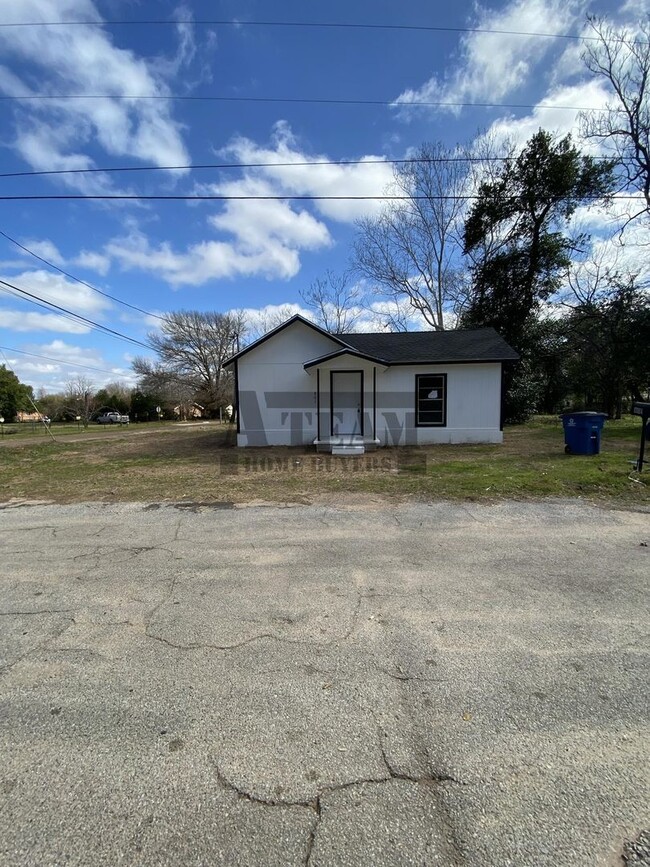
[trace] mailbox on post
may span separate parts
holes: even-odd
[[[648,424],[650,420],[650,402],[634,402],[632,409],[633,414],[641,417],[642,421],[641,436],[639,454],[636,469],[640,474],[643,469],[645,445]]]

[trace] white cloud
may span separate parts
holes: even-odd
[[[412,308],[406,300],[399,299],[395,300],[374,300],[364,308],[354,307],[351,312],[359,316],[353,330],[357,332],[385,332],[389,323],[399,321],[408,326],[409,330],[430,330],[430,327],[419,313]],[[248,324],[247,341],[250,342],[295,315],[299,315],[314,322],[316,318],[312,310],[294,302],[287,302],[282,304],[269,305],[259,308],[243,308],[233,312],[244,313]]]
[[[246,342],[251,342],[294,316],[299,315],[306,319],[313,321],[314,317],[313,312],[297,303],[289,302],[277,305],[270,304],[260,308],[245,308],[229,311],[233,313],[244,314],[247,325]]]
[[[583,232],[592,235],[586,258],[599,262],[601,267],[615,273],[636,275],[638,283],[650,283],[650,258],[647,253],[648,249],[647,227],[642,219],[638,219],[628,224],[629,217],[643,208],[645,203],[640,195],[631,200],[627,199],[615,199],[608,206],[600,205],[579,207],[573,217],[571,226],[576,233]],[[620,230],[624,225],[626,230],[621,237]]]
[[[310,154],[300,147],[288,124],[281,120],[274,127],[269,146],[261,146],[245,137],[235,137],[219,154],[235,158],[240,163],[286,163],[290,165],[243,170],[246,178],[263,178],[270,183],[279,195],[336,196],[343,195],[365,197],[381,196],[393,178],[392,165],[381,156],[364,155],[360,164],[348,165],[291,165],[296,163],[329,161],[326,154]],[[349,223],[369,214],[377,213],[382,202],[364,200],[314,201],[314,208],[322,215],[337,221]],[[221,185],[215,185],[214,190],[221,190]]]
[[[18,288],[36,295],[41,299],[52,302],[82,315],[98,314],[110,309],[112,305],[105,297],[83,285],[69,280],[63,275],[42,270],[34,270],[11,275],[7,280]],[[24,296],[7,289],[8,293],[24,300]]]
[[[69,344],[60,339],[55,339],[50,342],[37,345],[32,345],[28,347],[29,350],[64,361],[72,362],[94,366],[102,366],[103,362],[101,355],[95,349],[88,349]]]
[[[571,133],[580,144],[581,150],[597,153],[597,145],[592,142],[581,140],[580,129],[580,110],[593,111],[604,108],[607,101],[607,93],[602,83],[596,79],[591,79],[572,85],[554,87],[545,95],[528,115],[518,118],[510,116],[503,117],[494,122],[488,130],[488,139],[491,135],[497,141],[511,141],[520,148],[541,128],[548,130],[560,136]],[[575,106],[575,109],[568,110],[562,106]]]
[[[629,16],[634,20],[642,20],[643,16],[650,16],[650,0],[626,0],[626,2],[622,5],[620,10],[621,14]]]
[[[64,258],[54,243],[47,239],[41,240],[25,240],[22,244],[38,256],[48,260],[54,264],[60,266],[65,263]],[[25,256],[29,255],[27,252],[21,251]]]
[[[103,276],[107,274],[110,268],[110,261],[109,257],[101,253],[83,250],[71,261],[80,267],[88,269],[100,274]]]
[[[557,41],[530,34],[567,32],[576,21],[583,18],[586,4],[583,0],[514,0],[498,11],[478,6],[476,19],[471,26],[492,32],[471,32],[461,39],[460,57],[454,68],[442,79],[434,76],[419,87],[405,90],[395,101],[405,106],[411,103],[431,101],[468,102],[493,102],[503,100],[528,82],[535,68],[544,57],[557,47]],[[519,31],[517,35],[504,31]]]
[[[25,265],[25,259],[5,259],[0,261],[0,271],[7,270],[19,270],[24,269]]]
[[[141,232],[133,230],[127,237],[115,239],[106,246],[105,252],[120,263],[123,268],[149,271],[175,287],[186,285],[201,285],[210,280],[258,275],[271,279],[289,279],[297,274],[300,268],[300,249],[314,250],[329,246],[331,239],[326,226],[305,210],[295,211],[284,201],[228,201],[222,212],[209,218],[212,227],[234,236],[234,241],[207,240],[191,246],[184,252],[175,251],[167,241],[153,247]],[[222,188],[228,195],[273,195],[272,189],[261,180],[244,179],[224,184]]]
[[[22,241],[23,245],[28,250],[20,250],[21,255],[29,258],[29,251],[61,268],[67,264],[67,260],[50,239],[28,239]],[[106,274],[110,267],[110,259],[106,255],[93,251],[83,250],[69,260],[70,264],[76,265],[96,272],[102,275]],[[10,261],[6,263],[6,267],[24,267],[24,261],[20,261],[17,266],[14,262]],[[0,261],[0,268],[5,264]]]
[[[207,220],[209,228],[221,236],[206,239],[179,250],[166,241],[157,244],[150,241],[132,220],[125,234],[112,240],[100,251],[82,251],[72,262],[106,274],[113,258],[126,270],[141,270],[155,275],[172,286],[201,285],[209,281],[244,276],[259,276],[269,279],[291,279],[301,268],[300,253],[330,247],[332,239],[324,218],[346,223],[379,210],[381,201],[316,201],[307,206],[283,200],[283,196],[326,196],[331,195],[380,196],[393,178],[392,165],[380,157],[364,156],[361,165],[333,165],[301,166],[296,163],[327,161],[323,154],[310,155],[301,149],[287,124],[281,121],[274,126],[270,145],[259,145],[247,138],[236,137],[220,152],[246,164],[254,162],[288,163],[288,167],[243,168],[241,177],[198,187],[200,191],[231,198]]]
[[[22,381],[32,385],[35,389],[44,388],[49,392],[57,392],[64,391],[68,381],[74,377],[82,375],[91,380],[94,388],[98,389],[109,382],[119,380],[135,386],[136,378],[132,370],[106,362],[99,351],[70,344],[60,339],[56,339],[50,342],[41,344],[28,344],[22,347],[24,352],[33,354],[8,354],[10,367]],[[86,370],[87,366],[96,370]],[[35,358],[34,355],[47,358]]]
[[[9,330],[18,332],[49,331],[81,334],[90,331],[89,327],[56,314],[19,311],[0,307],[0,326]]]
[[[233,197],[224,204],[221,211],[208,218],[209,226],[225,235],[226,239],[205,240],[182,251],[175,250],[167,241],[154,246],[136,227],[128,235],[112,240],[104,249],[104,253],[119,262],[123,268],[144,270],[156,275],[173,286],[205,284],[208,280],[258,275],[270,279],[290,279],[300,271],[300,251],[314,251],[330,246],[332,241],[328,228],[320,217],[347,223],[379,210],[381,202],[363,200],[315,201],[306,207],[284,200],[281,196],[377,196],[383,193],[393,177],[391,164],[377,157],[365,156],[361,165],[330,165],[302,166],[297,163],[327,161],[323,154],[311,155],[301,150],[287,123],[279,122],[274,127],[270,145],[262,146],[245,137],[234,138],[220,153],[234,158],[243,164],[258,163],[289,163],[286,167],[243,168],[241,177],[199,187],[200,192]],[[247,199],[255,196],[271,197],[263,200]]]
[[[8,95],[19,96],[34,92],[57,94],[108,94],[106,99],[28,101],[17,107],[14,148],[36,170],[92,167],[94,161],[83,149],[94,143],[110,156],[129,156],[159,165],[186,163],[188,158],[178,125],[171,116],[171,102],[165,99],[133,100],[118,98],[135,94],[165,97],[170,91],[162,73],[132,51],[116,47],[109,32],[97,26],[43,27],[0,28],[0,46],[5,62],[14,61],[15,69],[0,68],[0,90]],[[61,21],[74,19],[100,21],[100,16],[92,0],[22,0],[18,4],[5,3],[0,6],[0,23],[31,20]],[[72,175],[62,180],[87,192],[105,190],[111,183],[106,176],[98,175],[88,177]],[[186,59],[189,46],[184,35],[181,57]]]
[[[243,201],[229,200],[221,213],[210,217],[209,221],[216,229],[235,235],[242,250],[252,253],[274,247],[276,243],[285,248],[304,249],[317,249],[330,243],[329,233],[325,225],[304,209],[295,210],[286,202],[273,200]],[[261,179],[245,178],[221,184],[220,190],[225,196],[273,196],[275,192],[271,184]]]

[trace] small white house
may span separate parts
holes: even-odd
[[[225,365],[234,367],[237,414],[237,442],[238,446],[315,445],[318,449],[343,453],[359,453],[371,447],[444,443],[502,443],[502,364],[517,360],[517,354],[493,329],[435,332],[364,333],[330,334],[300,316],[295,316],[228,359]]]

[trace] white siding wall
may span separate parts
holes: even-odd
[[[500,430],[501,364],[486,364],[422,365],[394,366],[383,373],[378,373],[377,419],[378,437],[383,445],[441,443],[502,442],[503,436]],[[415,427],[415,375],[429,374],[447,373],[447,424],[443,427]]]
[[[317,423],[316,374],[308,375],[303,366],[305,362],[341,348],[339,344],[298,321],[251,351],[238,361],[238,373],[240,408],[240,432],[237,445],[297,445],[311,443],[316,437]]]

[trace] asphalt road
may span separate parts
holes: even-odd
[[[575,503],[432,504],[340,509],[313,506],[220,509],[139,504],[5,507],[0,510],[0,865],[18,865],[399,865],[581,867],[620,865],[624,845],[648,827],[647,598],[650,556],[649,514],[602,510]]]

